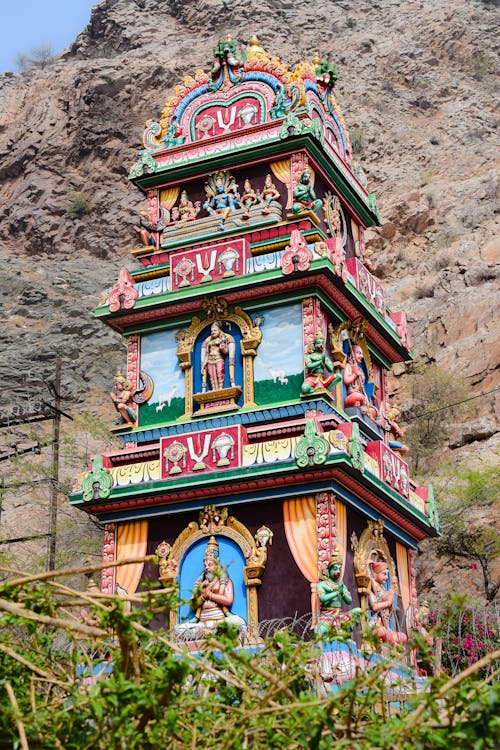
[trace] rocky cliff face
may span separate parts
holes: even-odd
[[[292,64],[318,53],[335,61],[340,73],[336,94],[350,132],[356,135],[358,154],[381,209],[382,226],[370,232],[371,261],[386,287],[391,306],[408,312],[417,362],[434,363],[464,376],[476,394],[498,388],[499,328],[497,182],[494,108],[498,30],[497,3],[468,0],[421,2],[414,0],[359,0],[355,2],[328,0],[313,7],[284,0],[216,2],[212,0],[105,0],[94,6],[89,25],[53,66],[20,74],[0,75],[0,243],[3,332],[0,377],[5,402],[23,401],[27,389],[26,372],[49,377],[55,351],[63,355],[63,377],[68,409],[86,401],[109,417],[110,407],[98,390],[108,388],[114,369],[124,364],[124,350],[117,336],[94,323],[92,309],[121,266],[135,267],[129,251],[134,242],[131,223],[142,198],[125,178],[140,146],[145,119],[158,117],[172,87],[187,73],[210,64],[212,45],[227,32],[245,42],[256,32],[265,48]],[[497,454],[499,391],[474,401],[474,418],[456,426],[452,445],[439,460],[493,460]],[[400,402],[407,397],[410,377],[403,366],[395,372],[394,387]]]

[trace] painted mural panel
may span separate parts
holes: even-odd
[[[255,401],[259,405],[282,402],[299,398],[301,385],[304,379],[304,373],[302,337],[302,312],[301,303],[268,310],[264,310],[260,313],[264,319],[262,330],[263,335],[254,362]]]
[[[143,427],[163,421],[176,419],[184,413],[185,385],[185,378],[176,355],[178,344],[175,338],[176,330],[170,330],[147,335],[141,337],[141,368],[152,377],[154,384],[153,394],[148,403],[140,406],[139,421],[140,426]]]

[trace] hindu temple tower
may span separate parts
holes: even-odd
[[[105,523],[104,561],[157,553],[159,564],[136,564],[104,571],[103,590],[134,592],[144,580],[178,581],[181,596],[187,601],[209,557],[221,563],[233,591],[230,603],[218,602],[219,611],[241,618],[251,630],[261,621],[319,613],[316,584],[325,578],[325,565],[336,554],[355,606],[368,607],[373,575],[378,566],[387,570],[386,588],[395,595],[389,628],[403,633],[411,626],[416,604],[414,553],[420,540],[437,533],[438,524],[431,492],[411,481],[394,405],[389,400],[387,374],[394,363],[412,359],[405,314],[388,308],[382,286],[372,273],[364,242],[365,228],[379,224],[377,207],[360,166],[353,160],[348,132],[333,93],[337,75],[334,65],[324,60],[304,61],[292,69],[266,52],[255,37],[245,48],[230,38],[217,43],[210,72],[191,71],[168,98],[160,119],[147,121],[141,153],[129,176],[143,202],[136,223],[135,272],[121,271],[95,314],[126,339],[128,360],[115,379],[116,424],[111,427],[123,446],[97,458],[71,494],[71,502]],[[201,617],[185,603],[173,617],[173,625]]]

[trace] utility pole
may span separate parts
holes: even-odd
[[[42,421],[52,420],[52,448],[51,452],[52,462],[51,477],[40,481],[49,481],[51,486],[50,493],[49,520],[47,533],[38,534],[0,540],[0,546],[29,540],[47,538],[49,542],[47,562],[47,570],[55,570],[57,522],[57,504],[59,492],[59,449],[61,416],[73,421],[73,417],[61,410],[61,372],[62,366],[61,359],[58,355],[56,362],[55,377],[53,382],[38,380],[48,387],[54,399],[54,403],[49,403],[42,398],[34,404],[32,411],[25,411],[22,406],[15,407],[10,415],[0,414],[0,428],[9,428],[15,425],[21,425],[30,424]],[[42,447],[37,443],[29,447],[9,446],[4,451],[0,450],[0,462],[28,452],[40,453]],[[0,516],[3,511],[3,496],[7,489],[21,486],[30,482],[5,485],[4,479],[0,477]]]
[[[60,432],[61,412],[60,408],[61,404],[61,396],[60,392],[61,384],[61,359],[58,355],[56,362],[55,378],[53,383],[48,384],[54,398],[53,423],[52,456],[52,473],[50,507],[48,571],[55,570],[55,565],[57,522],[57,508],[59,489],[59,448]]]

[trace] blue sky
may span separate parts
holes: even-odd
[[[16,72],[15,59],[18,52],[29,54],[31,49],[44,45],[51,45],[54,53],[59,54],[74,40],[79,32],[83,30],[89,21],[92,6],[98,4],[99,0],[0,0],[0,73],[8,71]]]

